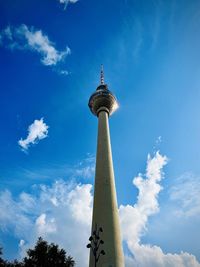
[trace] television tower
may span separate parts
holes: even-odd
[[[102,256],[99,254],[97,265],[96,264],[94,254],[94,249],[90,248],[90,258],[89,267],[99,266],[100,267],[124,267],[124,261],[121,236],[117,201],[112,156],[108,117],[117,109],[118,105],[117,101],[115,97],[104,82],[104,78],[103,67],[101,69],[100,84],[90,98],[88,104],[91,111],[94,115],[98,117],[98,135],[96,161],[95,181],[94,194],[93,213],[92,224],[92,234],[96,233],[97,227],[102,230],[101,239],[104,241],[100,243],[102,250]],[[90,240],[92,245],[92,237],[91,235]]]

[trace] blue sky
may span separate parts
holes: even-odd
[[[40,1],[15,1],[8,0],[0,2],[0,104],[1,108],[0,155],[0,214],[0,242],[4,248],[5,257],[11,259],[22,256],[25,249],[35,243],[38,235],[42,235],[50,241],[54,241],[65,247],[78,261],[86,260],[87,251],[75,251],[77,241],[85,247],[89,235],[91,208],[97,133],[97,120],[90,112],[87,105],[89,97],[99,84],[100,65],[104,64],[105,80],[118,99],[121,106],[110,120],[110,125],[118,202],[123,223],[122,229],[129,228],[132,234],[129,238],[123,229],[126,266],[195,266],[199,266],[200,257],[199,246],[200,233],[199,229],[200,217],[200,119],[200,77],[200,1],[156,0],[118,0]],[[139,173],[143,173],[143,179],[159,186],[158,193],[150,185],[145,188],[155,202],[145,212],[146,219],[136,218],[136,211],[141,212],[145,199],[139,184],[132,181]],[[81,240],[66,241],[59,233],[60,226],[67,236],[72,231],[84,233]],[[154,177],[145,173],[147,168],[153,168]],[[85,211],[78,200],[85,204]],[[73,216],[72,207],[78,212]],[[75,229],[75,220],[80,229]],[[147,160],[147,154],[151,154],[151,159]],[[69,214],[62,215],[64,209]],[[156,260],[158,255],[163,261]],[[30,237],[30,229],[34,229]]]

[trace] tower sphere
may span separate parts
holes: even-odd
[[[112,93],[112,92],[108,90],[108,88],[106,84],[100,84],[97,88],[95,92],[90,97],[88,105],[92,113],[97,116],[100,111],[103,110],[107,111],[110,116],[118,107],[117,99],[116,98]]]

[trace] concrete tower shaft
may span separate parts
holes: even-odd
[[[113,106],[117,103],[116,99],[108,89],[106,85],[101,84],[96,91],[91,97],[89,101],[89,106],[93,114],[98,115],[98,140],[97,144],[96,167],[95,177],[94,200],[93,208],[92,231],[93,232],[96,226],[102,227],[103,231],[101,234],[101,238],[104,242],[101,248],[105,251],[105,255],[100,256],[97,266],[100,267],[124,267],[124,261],[120,229],[118,209],[116,193],[115,184],[110,138],[110,137],[108,116],[114,112]],[[94,257],[92,251],[90,251],[90,260],[89,267],[93,267],[96,266]],[[99,94],[99,90],[103,90],[103,92]]]

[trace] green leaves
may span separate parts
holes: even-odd
[[[39,237],[39,238],[34,248],[27,251],[27,256],[20,262],[17,261],[11,262],[4,261],[1,257],[2,253],[2,248],[0,248],[0,267],[73,267],[75,266],[75,262],[71,256],[67,256],[66,252],[64,249],[60,249],[58,245],[53,243],[49,244],[48,243],[48,242]]]

